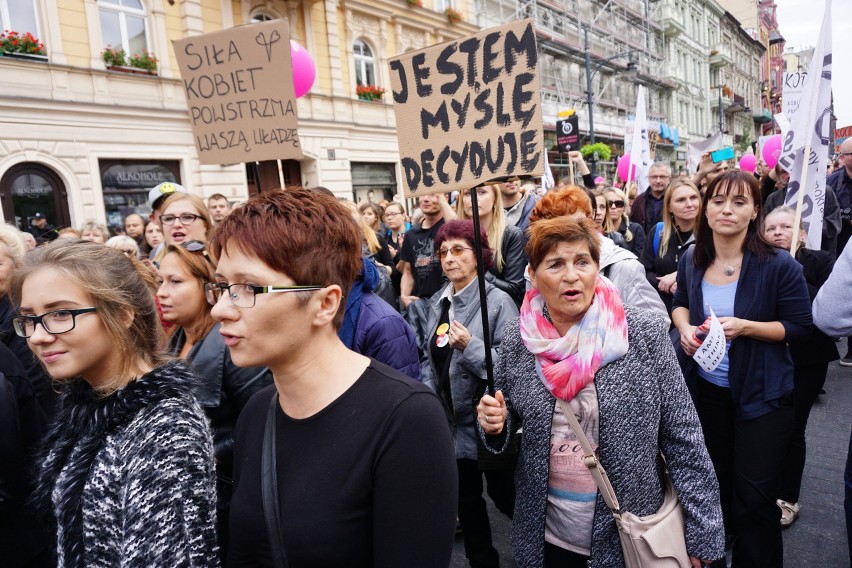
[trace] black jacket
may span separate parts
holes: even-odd
[[[188,354],[187,359],[196,374],[203,379],[195,388],[195,395],[211,423],[218,472],[230,478],[232,469],[233,443],[232,433],[238,417],[243,408],[253,394],[272,383],[272,375],[268,368],[251,367],[241,368],[233,363],[223,337],[219,332],[220,324],[218,322],[201,342],[195,344]],[[186,340],[184,329],[179,329],[170,337],[169,350],[174,356],[179,353]]]
[[[833,361],[839,359],[839,354],[835,341],[815,327],[811,336],[806,342],[788,346],[795,365],[816,365]],[[804,276],[807,283],[811,304],[820,288],[828,278],[834,266],[834,260],[833,255],[827,252],[801,248],[796,252],[796,259],[802,266]]]
[[[504,262],[503,270],[498,272],[495,265],[486,274],[486,281],[508,294],[515,302],[517,306],[521,305],[526,289],[524,274],[528,262],[524,248],[524,237],[522,231],[515,227],[507,226],[503,235],[501,250]]]
[[[30,349],[25,338],[18,337],[13,328],[12,318],[17,314],[6,294],[0,297],[0,340],[15,356],[22,366],[33,388],[36,398],[44,413],[48,423],[52,422],[55,413],[58,396],[53,390],[50,378]]]

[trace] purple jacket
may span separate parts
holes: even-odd
[[[411,327],[395,309],[374,293],[364,293],[361,300],[361,305],[355,332],[353,351],[375,359],[418,381],[420,380],[420,365],[415,335]]]

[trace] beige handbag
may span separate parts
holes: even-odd
[[[691,568],[685,542],[685,525],[683,511],[667,470],[666,471],[666,489],[663,504],[655,514],[642,517],[621,510],[613,488],[603,467],[599,462],[589,442],[568,403],[560,399],[556,399],[584,451],[584,463],[589,469],[605,502],[611,511],[615,520],[622,547],[626,568]]]

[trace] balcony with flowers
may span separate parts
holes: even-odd
[[[45,45],[29,32],[22,33],[12,30],[5,30],[0,35],[0,54],[4,57],[34,61],[48,61]]]

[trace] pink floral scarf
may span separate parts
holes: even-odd
[[[520,333],[525,346],[535,356],[537,369],[546,387],[555,397],[568,401],[593,380],[595,374],[600,367],[621,357],[628,352],[628,331],[623,304],[616,287],[602,275],[597,281],[591,305],[582,320],[569,329],[562,337],[544,314],[544,298],[536,288],[527,291],[520,313]]]

